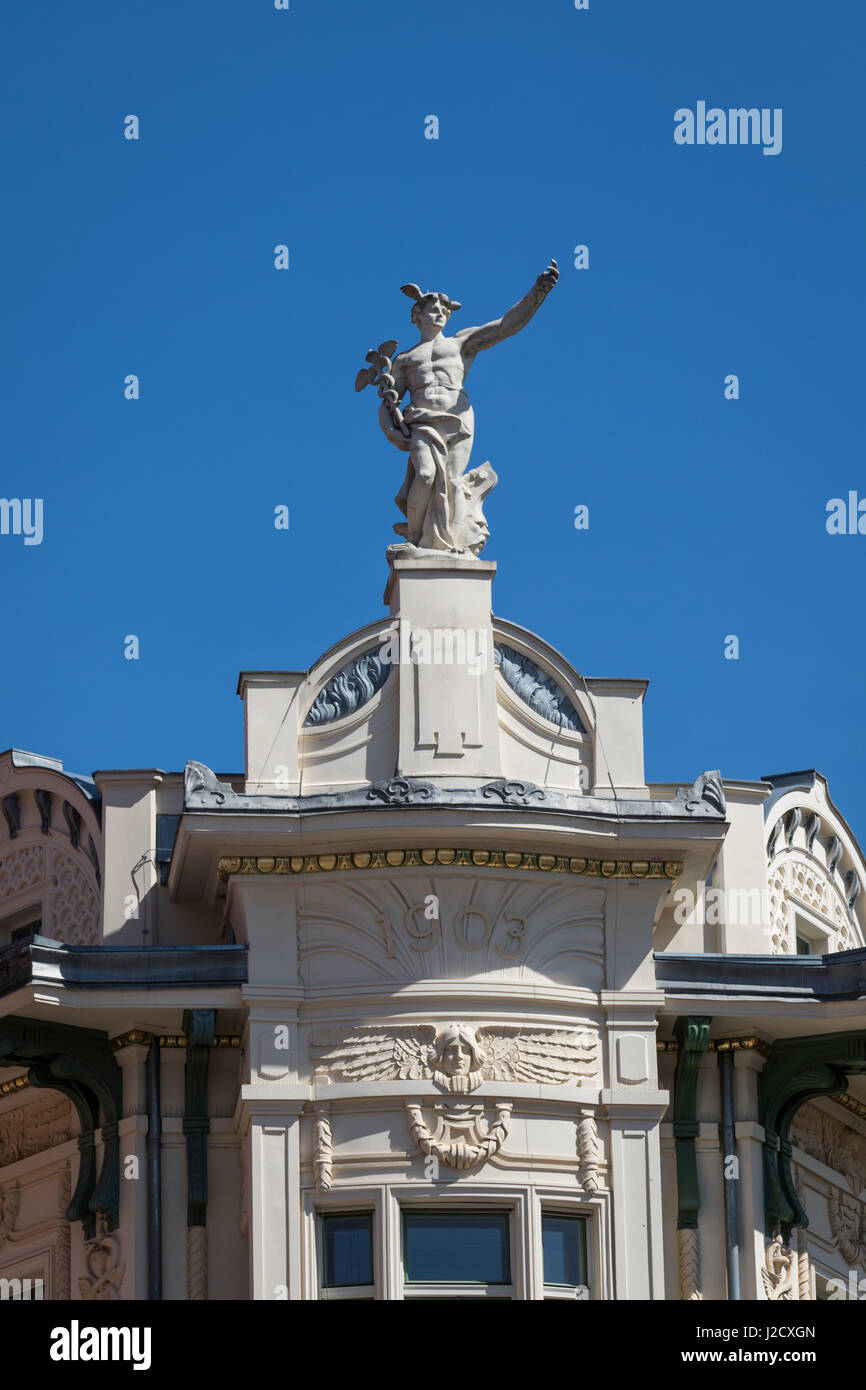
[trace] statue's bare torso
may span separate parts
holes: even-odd
[[[427,343],[423,341],[395,358],[392,368],[396,390],[401,397],[408,392],[413,407],[441,411],[462,411],[470,406],[463,385],[474,355],[467,359],[462,350],[463,343],[471,330],[451,337],[440,335]]]

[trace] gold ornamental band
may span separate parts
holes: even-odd
[[[754,1050],[765,1057],[770,1055],[772,1050],[771,1046],[758,1036],[751,1036],[717,1039],[710,1039],[707,1045],[707,1050],[720,1052],[729,1051],[741,1051]],[[679,1050],[676,1038],[657,1040],[656,1047],[658,1052],[671,1052],[675,1053]]]
[[[409,849],[405,850],[376,850],[279,857],[222,857],[218,865],[219,878],[224,881],[235,875],[295,875],[311,873],[419,867],[505,868],[605,878],[650,879],[676,881],[683,872],[682,861],[620,861],[513,851],[471,849]]]

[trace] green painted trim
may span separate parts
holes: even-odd
[[[709,1046],[710,1017],[705,1016],[678,1017],[673,1030],[678,1044],[674,1088],[673,1129],[675,1141],[678,1203],[677,1228],[697,1228],[700,1205],[700,1196],[695,1143],[699,1128],[697,1120],[697,1082],[702,1059]]]
[[[27,1066],[31,1086],[55,1089],[70,1098],[75,1105],[82,1128],[79,1144],[81,1160],[78,1184],[68,1211],[69,1220],[82,1220],[86,1238],[95,1235],[96,1214],[104,1215],[109,1231],[117,1226],[119,1210],[119,1140],[117,1128],[122,1111],[122,1074],[104,1032],[13,1016],[0,1018],[0,1060],[2,1064]],[[102,1112],[103,1161],[99,1176],[95,1179],[94,1133]]]
[[[215,1010],[185,1011],[183,1018],[183,1026],[187,1041],[185,1069],[185,1111],[183,1119],[183,1131],[186,1137],[187,1169],[187,1226],[205,1226],[208,1196],[207,1169],[207,1138],[209,1131],[208,1098],[208,1072],[211,1048],[214,1042]]]
[[[72,1081],[59,1080],[47,1066],[33,1066],[29,1072],[30,1086],[37,1088],[53,1089],[68,1097],[74,1106],[79,1119],[80,1129],[77,1142],[79,1151],[79,1168],[75,1191],[65,1214],[69,1221],[79,1221],[83,1223],[85,1237],[90,1238],[95,1234],[95,1214],[89,1207],[96,1185],[95,1131],[98,1127],[99,1119],[98,1103],[92,1091]]]
[[[850,1075],[866,1074],[866,1030],[791,1038],[775,1042],[758,1080],[759,1119],[764,1129],[764,1183],[766,1232],[771,1238],[779,1229],[787,1242],[793,1227],[807,1227],[808,1219],[798,1200],[791,1171],[791,1153],[790,1126],[796,1111],[808,1100],[845,1091]]]

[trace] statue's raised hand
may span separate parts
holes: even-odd
[[[543,296],[547,295],[557,282],[559,277],[559,273],[556,260],[552,258],[550,263],[546,270],[536,278],[536,288]]]

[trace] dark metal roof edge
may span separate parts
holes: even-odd
[[[679,990],[695,994],[730,996],[800,998],[824,1002],[852,1000],[866,997],[866,947],[831,955],[790,957],[780,956],[654,953],[657,987],[672,992]]]
[[[247,982],[247,949],[246,945],[136,946],[72,946],[45,937],[37,936],[24,942],[16,942],[0,949],[0,996],[33,983],[69,989],[130,990],[231,987]]]

